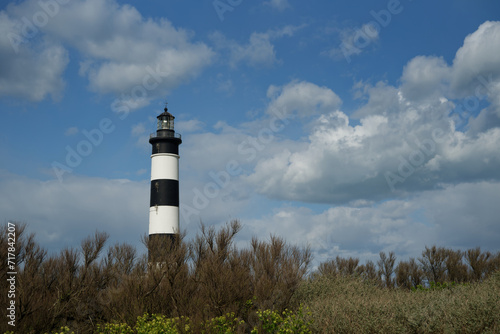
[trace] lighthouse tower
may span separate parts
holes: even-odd
[[[169,239],[174,242],[179,231],[179,158],[178,147],[182,142],[180,134],[174,132],[174,116],[168,112],[166,105],[163,112],[157,118],[157,128],[156,132],[151,134],[149,141],[152,146],[151,165],[150,211],[149,218],[149,242],[157,247],[163,247],[167,244]],[[156,254],[149,253],[149,262],[158,262],[157,256],[163,251],[157,248]]]

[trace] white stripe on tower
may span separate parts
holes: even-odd
[[[179,155],[167,153],[159,153],[151,156],[152,160],[151,180],[164,179],[169,179],[178,180],[179,176],[178,168]]]

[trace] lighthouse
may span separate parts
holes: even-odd
[[[149,243],[157,247],[154,254],[149,250],[149,262],[156,262],[161,261],[158,257],[162,253],[169,250],[163,249],[166,245],[172,245],[175,241],[179,231],[179,146],[182,142],[180,134],[174,132],[174,116],[170,113],[165,105],[164,112],[157,116],[157,128],[156,132],[150,135],[149,143],[152,145],[151,166],[150,212],[149,215]]]

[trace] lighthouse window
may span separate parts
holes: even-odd
[[[172,119],[162,119],[158,120],[158,129],[168,129],[173,130],[174,128],[174,120]]]

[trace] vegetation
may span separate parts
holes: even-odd
[[[314,333],[500,333],[500,272],[497,272],[481,283],[461,284],[434,284],[429,287],[420,287],[413,290],[381,288],[377,283],[356,277],[334,276],[322,276],[306,280],[294,297],[306,305],[312,315],[313,322],[310,328]]]
[[[144,243],[154,261],[148,264],[147,256],[139,257],[132,245],[116,244],[105,249],[107,233],[98,232],[82,241],[80,247],[63,249],[58,255],[50,256],[37,244],[33,234],[27,234],[25,224],[16,224],[16,332],[23,333],[443,333],[500,333],[500,253],[482,252],[480,248],[460,251],[436,247],[426,247],[420,258],[396,262],[395,254],[381,252],[379,261],[359,265],[359,259],[338,257],[320,264],[317,270],[310,273],[311,254],[309,249],[290,245],[275,235],[264,241],[253,239],[247,249],[235,248],[234,239],[241,227],[238,221],[232,221],[219,230],[202,226],[197,237],[187,243],[184,234],[161,245],[158,240],[144,238]],[[0,269],[0,279],[5,282],[7,278],[8,239],[7,226],[0,229],[0,253],[5,262]],[[2,283],[1,304],[8,305],[7,286]],[[14,329],[4,321],[0,325],[0,333]]]

